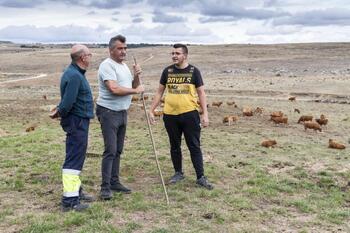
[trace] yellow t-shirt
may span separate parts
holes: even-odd
[[[177,68],[174,64],[164,69],[161,78],[160,83],[166,87],[165,93],[164,114],[177,115],[191,111],[200,109],[197,101],[198,98],[196,88],[197,88],[203,85],[203,81],[200,72],[195,66],[189,65],[183,69]]]

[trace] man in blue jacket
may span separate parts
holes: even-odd
[[[81,182],[79,176],[84,163],[88,140],[88,132],[90,119],[94,118],[93,109],[93,98],[90,86],[84,74],[90,63],[92,54],[85,45],[73,45],[71,53],[72,62],[64,72],[61,78],[60,90],[61,100],[57,107],[49,117],[54,118],[61,117],[61,125],[66,134],[66,157],[63,166],[62,173],[63,187],[62,210],[67,211],[71,210],[80,211],[87,209],[89,205],[80,203],[80,200],[92,201],[92,198],[83,194],[81,187]]]

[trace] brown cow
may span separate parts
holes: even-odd
[[[288,100],[293,101],[294,101],[296,100],[296,96],[292,96],[288,98]]]
[[[261,145],[261,146],[266,147],[270,148],[268,147],[275,147],[273,146],[277,144],[276,140],[266,140],[262,142]]]
[[[345,145],[335,142],[333,139],[329,139],[329,148],[338,149],[344,149],[346,148]]]
[[[283,115],[284,115],[282,111],[277,111],[273,112],[270,114],[272,120],[272,117],[283,117]]]
[[[220,107],[221,106],[223,102],[221,101],[217,101],[219,102],[212,102],[212,106],[215,106]]]
[[[321,118],[316,119],[316,122],[320,124],[321,125],[327,125],[328,121],[327,117],[326,119],[325,117],[322,113],[320,117]]]
[[[288,118],[286,117],[271,117],[271,119],[274,123],[279,124],[283,124],[281,123],[286,124],[288,123]]]
[[[249,108],[243,108],[243,116],[253,116],[253,110],[252,109],[248,107]]]
[[[310,129],[314,129],[316,132],[317,130],[321,132],[322,131],[321,127],[317,122],[307,121],[305,123],[304,121],[304,126],[305,132],[308,128]]]
[[[304,115],[300,117],[298,121],[298,123],[308,121],[312,121],[313,117],[314,116]]]
[[[229,123],[227,124],[231,125],[231,122],[235,122],[239,119],[238,116],[230,115],[229,116],[225,116],[223,120],[223,123]]]

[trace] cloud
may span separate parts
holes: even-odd
[[[167,25],[158,26],[153,28],[146,28],[142,26],[137,26],[133,25],[126,28],[121,31],[122,34],[127,35],[128,41],[132,41],[136,43],[172,43],[176,42],[193,43],[214,43],[222,40],[207,29],[193,29],[189,28],[186,24],[182,23],[173,23],[171,26]]]
[[[328,9],[320,10],[315,10],[303,12],[299,12],[294,14],[290,16],[278,18],[273,20],[273,25],[297,25],[312,26],[335,25],[350,25],[350,10],[341,8],[332,8]]]
[[[154,10],[154,14],[153,19],[152,17],[153,22],[160,23],[167,23],[184,22],[186,19],[184,17],[173,15],[166,14],[160,11],[156,10],[155,12]]]
[[[41,42],[45,43],[62,42],[93,42],[106,41],[110,38],[110,34],[106,31],[110,29],[102,26],[95,28],[78,26],[74,25],[68,25],[57,27],[53,26],[47,27],[38,27],[31,25],[27,25],[23,26],[10,26],[0,29],[0,40],[8,40],[19,43],[26,43]]]
[[[246,8],[241,6],[236,3],[234,3],[227,1],[221,1],[217,2],[213,1],[206,1],[201,4],[200,9],[201,14],[205,16],[200,19],[201,22],[225,21],[230,21],[228,20],[234,21],[242,19],[249,19],[262,20],[291,15],[289,13],[281,10],[272,10],[261,8]]]
[[[96,15],[98,13],[95,11],[91,11],[86,14],[88,15]]]
[[[132,22],[135,23],[140,23],[144,21],[143,18],[139,17],[137,17],[133,19]]]
[[[42,2],[43,1],[37,0],[28,0],[24,1],[22,0],[0,0],[0,6],[4,7],[13,8],[33,8],[41,4]]]
[[[109,9],[120,8],[125,5],[128,4],[132,4],[142,2],[142,0],[93,0],[87,5],[90,6],[101,9]]]

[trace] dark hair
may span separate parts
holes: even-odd
[[[177,43],[178,44],[174,44],[173,47],[174,48],[182,48],[182,50],[184,54],[188,54],[188,50],[187,46],[183,44]]]
[[[121,35],[117,35],[117,36],[112,37],[109,42],[109,49],[113,49],[115,45],[116,40],[117,41],[121,41],[119,42],[124,43],[126,42],[126,38],[125,37]]]
[[[76,53],[71,53],[70,55],[73,62],[77,62],[80,58],[82,54],[83,55],[85,53],[84,49],[81,49],[75,52]]]

